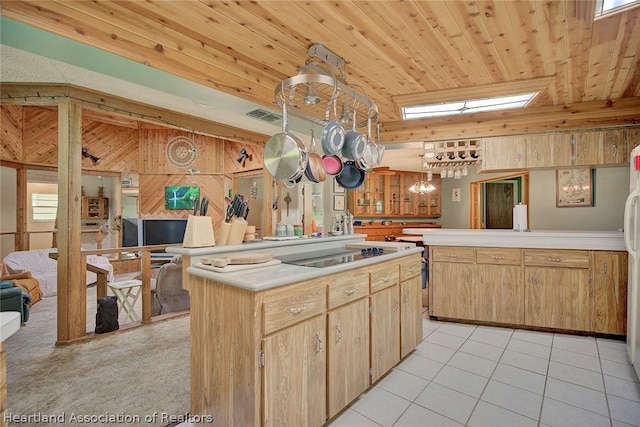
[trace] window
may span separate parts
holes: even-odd
[[[630,5],[638,2],[638,0],[597,0],[596,5],[596,11],[595,15],[596,17],[608,14],[616,11]]]
[[[58,199],[58,194],[43,194],[33,193],[31,202],[32,210],[32,221],[55,221],[57,213]]]
[[[443,116],[491,111],[524,107],[538,93],[528,93],[524,94],[489,98],[425,105],[402,107],[403,119],[407,120],[412,119],[438,117]]]

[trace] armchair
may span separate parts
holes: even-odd
[[[26,323],[29,318],[29,309],[31,301],[31,295],[23,289],[19,287],[14,287],[12,281],[0,281],[0,311],[16,311],[21,313],[21,322]]]

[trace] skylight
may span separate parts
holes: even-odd
[[[596,11],[595,15],[596,17],[611,13],[630,5],[639,2],[640,0],[597,0],[596,5]]]
[[[408,120],[412,119],[437,117],[461,114],[465,114],[490,111],[519,108],[526,106],[529,101],[537,94],[535,93],[529,93],[525,94],[489,98],[434,104],[402,107],[403,119]]]

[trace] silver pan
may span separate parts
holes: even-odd
[[[303,174],[308,162],[308,154],[302,140],[296,135],[288,132],[287,123],[286,104],[283,100],[283,132],[274,135],[266,142],[263,155],[264,157],[264,165],[268,172],[275,178],[280,180],[289,181],[294,180]]]

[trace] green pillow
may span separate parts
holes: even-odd
[[[0,282],[0,289],[4,289],[13,287],[13,282],[10,280],[3,280],[1,281]]]

